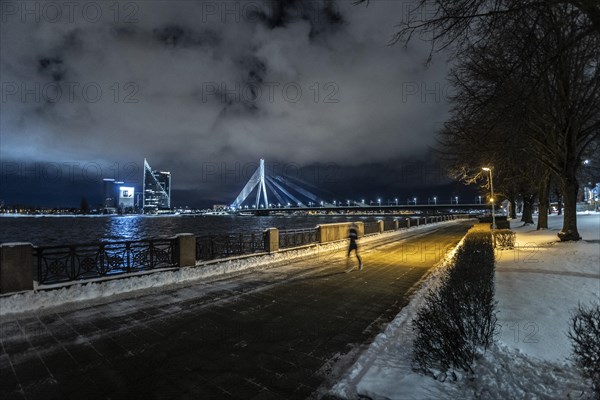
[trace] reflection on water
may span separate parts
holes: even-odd
[[[136,215],[134,216],[9,216],[0,216],[0,242],[29,242],[39,246],[90,243],[101,241],[113,241],[136,240],[174,236],[180,233],[191,233],[199,235],[250,232],[260,232],[272,226],[281,229],[294,229],[314,227],[318,224],[362,220],[362,221],[375,220],[377,217],[335,216],[265,216],[261,217],[247,216],[148,216]]]
[[[104,238],[110,241],[129,240],[137,240],[140,229],[140,217],[136,215],[137,216],[125,216],[118,218],[111,218],[109,219],[107,236]]]

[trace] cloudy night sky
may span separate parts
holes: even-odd
[[[368,7],[347,1],[260,1],[117,1],[71,3],[1,2],[1,131],[2,191],[0,197],[6,204],[77,205],[82,196],[100,199],[102,178],[123,179],[141,188],[144,157],[153,168],[173,173],[173,204],[196,206],[232,202],[262,157],[276,172],[286,172],[340,198],[394,198],[463,195],[465,188],[445,178],[431,152],[436,133],[448,115],[446,75],[449,67],[445,54],[436,54],[431,64],[425,66],[430,44],[414,39],[408,47],[387,45],[412,4],[404,1],[371,1]]]

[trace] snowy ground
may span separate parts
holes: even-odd
[[[410,365],[413,337],[411,322],[423,301],[425,291],[438,284],[440,273],[447,264],[448,258],[440,263],[411,301],[363,353],[330,392],[340,397],[352,399],[364,396],[374,399],[444,399],[448,398],[483,399],[589,399],[591,383],[583,380],[570,360],[570,343],[566,335],[569,318],[579,302],[587,304],[600,302],[600,213],[578,214],[578,227],[584,241],[573,243],[559,243],[556,235],[562,224],[562,217],[550,216],[550,230],[536,231],[534,226],[525,226],[517,221],[511,221],[511,227],[517,234],[517,247],[513,250],[498,251],[496,258],[496,299],[498,303],[498,317],[501,327],[496,345],[476,363],[474,377],[462,376],[456,381],[440,382],[413,372]]]
[[[52,290],[42,290],[30,291],[9,295],[0,296],[0,317],[5,315],[33,311],[41,311],[54,307],[67,305],[74,308],[85,305],[85,302],[108,299],[112,296],[119,295],[164,287],[169,288],[179,285],[185,285],[197,280],[239,274],[255,268],[269,268],[288,264],[293,261],[300,260],[307,257],[328,257],[332,252],[347,247],[347,240],[326,244],[286,250],[270,255],[240,257],[224,260],[200,263],[195,267],[189,267],[152,273],[140,276],[124,276],[120,279],[106,280],[100,280],[83,284],[77,284]],[[377,244],[400,238],[408,232],[425,232],[435,229],[444,224],[452,224],[459,220],[455,220],[411,227],[412,228],[366,236],[360,239],[361,245]]]

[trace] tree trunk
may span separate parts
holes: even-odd
[[[561,241],[574,241],[581,240],[581,237],[578,232],[577,225],[577,218],[576,211],[578,187],[578,183],[574,176],[572,177],[566,177],[562,179],[561,185],[562,197],[564,201],[564,213],[562,230],[557,234]]]
[[[534,196],[530,195],[526,195],[524,196],[523,197],[523,206],[522,217],[521,221],[525,223],[526,224],[533,224],[533,204]]]
[[[549,200],[550,174],[549,170],[543,174],[539,187],[538,197],[539,203],[539,210],[538,217],[537,230],[544,229],[548,229],[548,222]]]
[[[516,201],[513,197],[509,200],[510,204],[510,218],[512,219],[516,219],[517,217],[516,208],[517,206]]]
[[[559,189],[556,189],[555,193],[557,197],[557,215],[562,215],[562,197],[561,193]]]

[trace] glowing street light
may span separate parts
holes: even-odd
[[[455,199],[457,205],[458,203],[458,196],[455,196]]]
[[[491,192],[492,212],[492,230],[496,228],[495,221],[495,203],[494,198],[493,185],[492,168],[490,167],[483,167],[482,170],[489,172],[490,188]]]
[[[417,205],[417,199],[415,196],[413,199],[415,205]]]
[[[437,205],[437,197],[434,196],[433,198],[434,200],[434,205]]]
[[[398,198],[395,198],[395,201],[397,207],[398,205]]]
[[[381,206],[381,200],[379,197],[377,201],[379,206]]]

